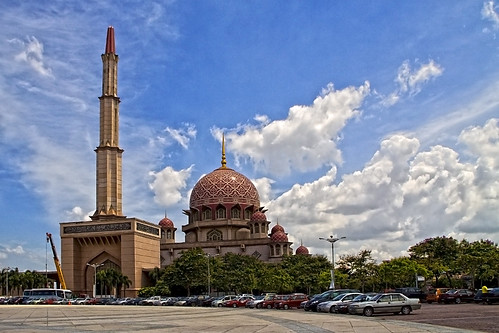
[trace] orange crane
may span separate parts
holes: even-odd
[[[53,242],[51,233],[46,233],[47,238],[47,242],[50,242],[53,254],[53,257],[57,272],[60,283],[61,289],[66,289],[66,284],[63,275],[60,263],[57,254],[55,246]]]

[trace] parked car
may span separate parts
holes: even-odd
[[[261,308],[261,304],[264,300],[265,295],[260,295],[262,296],[255,296],[253,300],[247,302],[245,305],[246,308]]]
[[[422,302],[426,301],[426,293],[423,292],[420,288],[412,287],[405,287],[401,288],[395,288],[394,292],[403,294],[409,298],[418,298]]]
[[[450,289],[450,290],[442,294],[440,294],[440,296],[438,300],[439,303],[454,303],[458,304],[462,302],[473,302],[474,300],[475,294],[473,291],[465,289]]]
[[[438,302],[440,295],[448,291],[450,289],[448,288],[437,288],[428,293],[426,297],[426,301],[429,305],[430,304],[434,302]]]
[[[333,300],[324,302],[318,304],[317,308],[317,312],[325,312],[334,313],[336,312],[336,308],[340,303],[344,302],[348,302],[348,303],[358,296],[363,294],[359,293],[344,293],[346,294],[341,294],[335,297]]]
[[[275,307],[275,303],[278,303],[283,300],[286,295],[270,295],[261,303],[261,307],[264,308],[271,309]]]
[[[490,288],[492,289],[488,289],[487,293],[482,293],[482,297],[483,303],[491,304],[494,303],[499,303],[499,288]]]
[[[286,310],[290,308],[299,308],[301,303],[308,300],[308,296],[302,293],[293,293],[295,294],[288,295],[279,302],[274,302],[274,307],[278,309],[282,309]]]
[[[361,294],[357,296],[352,300],[347,302],[345,301],[337,304],[335,308],[335,312],[338,313],[347,314],[348,312],[348,308],[351,303],[359,302],[363,302],[369,300],[377,294],[375,293],[367,293],[365,294]]]
[[[351,314],[361,314],[365,316],[371,316],[378,313],[392,313],[396,314],[401,313],[408,316],[412,311],[422,308],[419,299],[409,298],[402,294],[398,293],[383,293],[375,296],[370,300],[362,302],[351,303],[348,308],[348,312]]]
[[[341,294],[348,293],[360,293],[360,291],[355,289],[333,289],[324,292],[314,297],[305,303],[304,308],[305,311],[312,311],[316,312],[317,310],[317,306],[319,303],[329,301],[333,299],[337,296]]]
[[[246,303],[254,299],[252,296],[242,296],[235,299],[228,301],[225,304],[224,302],[224,306],[229,307],[237,308],[238,307],[245,307]]]
[[[235,295],[226,295],[221,298],[222,299],[214,300],[211,305],[211,306],[220,307],[224,306],[224,302],[226,302],[237,298],[239,296]]]

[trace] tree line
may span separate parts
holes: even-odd
[[[408,255],[376,263],[372,256],[372,250],[361,250],[357,255],[341,255],[335,270],[335,284],[337,288],[354,288],[364,292],[377,291],[402,287],[417,286],[424,289],[428,287],[451,287],[476,289],[483,285],[497,286],[499,277],[499,246],[489,240],[470,242],[465,240],[459,241],[450,237],[443,236],[426,239],[408,249]],[[325,255],[299,255],[285,256],[281,262],[276,264],[265,263],[252,256],[229,253],[222,256],[206,255],[199,247],[186,251],[170,265],[162,269],[156,267],[149,275],[153,286],[141,288],[139,296],[164,295],[181,295],[202,294],[211,291],[240,294],[245,293],[258,294],[264,292],[274,292],[282,294],[297,292],[315,294],[328,289],[331,279],[330,271],[333,266]]]

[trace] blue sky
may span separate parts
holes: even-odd
[[[166,214],[177,225],[177,240],[184,240],[180,227],[188,222],[181,211],[188,208],[189,192],[200,177],[220,166],[221,132],[226,134],[227,165],[255,182],[272,227],[279,220],[296,248],[302,243],[313,253],[330,255],[330,245],[317,239],[332,234],[347,237],[338,244],[337,255],[355,253],[370,248],[377,261],[405,255],[407,248],[428,237],[444,235],[471,241],[484,238],[499,241],[499,40],[499,3],[495,1],[212,1],[119,1],[25,1],[0,3],[0,224],[0,266],[27,269],[53,269],[51,254],[46,251],[45,232],[51,232],[60,251],[59,222],[86,220],[95,209],[95,151],[97,145],[102,64],[107,26],[114,26],[119,63],[120,145],[124,150],[123,214],[156,223]]]

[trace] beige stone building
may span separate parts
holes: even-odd
[[[132,285],[124,291],[126,296],[135,296],[140,288],[148,283],[148,271],[160,265],[160,240],[161,230],[159,226],[136,218],[128,218],[122,214],[122,150],[119,146],[119,107],[120,99],[117,93],[118,56],[115,51],[114,27],[108,27],[105,52],[102,56],[103,66],[102,95],[100,99],[100,134],[99,145],[96,149],[96,209],[90,221],[60,223],[61,249],[61,264],[67,287],[77,294],[92,294],[96,269],[115,268],[130,279]]]
[[[254,185],[247,177],[226,166],[225,145],[223,140],[221,167],[201,178],[191,192],[189,209],[183,211],[187,218],[187,224],[182,226],[185,237],[185,242],[177,242],[175,236],[177,229],[172,221],[166,217],[156,224],[135,218],[128,218],[122,214],[122,150],[119,146],[119,98],[117,92],[117,74],[118,56],[115,51],[114,28],[108,27],[105,52],[102,56],[103,68],[102,95],[100,99],[100,132],[99,145],[96,149],[96,209],[90,221],[60,223],[62,268],[67,286],[75,293],[92,294],[95,272],[107,268],[115,268],[131,279],[131,286],[125,290],[125,296],[135,296],[140,288],[149,284],[148,272],[157,267],[164,267],[170,264],[186,250],[193,248],[202,248],[207,255],[222,255],[229,252],[254,256],[265,262],[280,262],[284,256],[293,254],[291,244],[283,227],[277,223],[269,230],[271,222],[267,220],[264,208],[260,206],[259,194]],[[309,253],[305,246],[300,246],[296,253]]]

